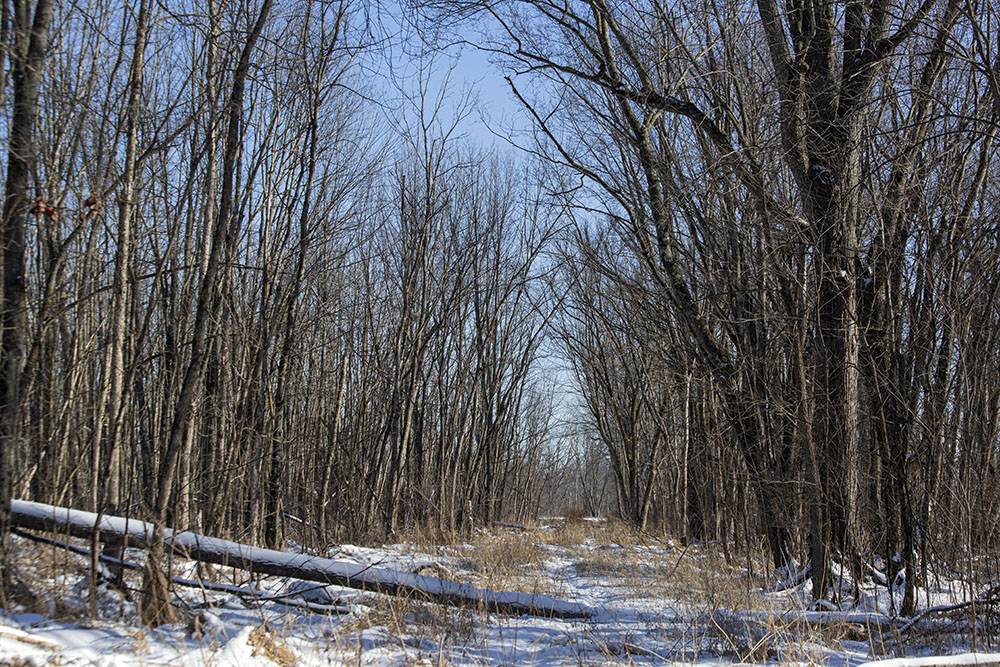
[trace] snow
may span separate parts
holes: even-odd
[[[247,665],[259,664],[263,667],[268,667],[273,664],[264,657],[255,657],[249,641],[253,628],[245,627],[234,637],[225,643],[215,654],[210,657],[211,664],[220,666],[243,667]]]
[[[44,612],[0,613],[0,664],[139,666],[149,665],[274,667],[274,656],[261,648],[261,636],[292,655],[297,666],[442,664],[459,665],[649,665],[672,664],[725,665],[762,660],[774,664],[874,665],[896,667],[1000,663],[1000,655],[963,653],[971,648],[960,635],[938,634],[925,646],[918,639],[898,646],[890,633],[879,639],[864,634],[894,624],[885,587],[866,589],[859,606],[845,611],[808,611],[809,580],[783,591],[761,590],[769,582],[737,563],[726,564],[712,547],[680,547],[668,542],[624,543],[619,536],[602,540],[598,522],[586,522],[583,529],[589,536],[577,542],[559,538],[559,526],[529,532],[498,530],[496,564],[503,576],[490,569],[486,535],[473,536],[468,543],[418,548],[411,544],[375,546],[340,545],[329,559],[255,549],[255,554],[286,562],[334,563],[350,571],[391,572],[400,577],[434,566],[460,579],[450,585],[483,589],[500,585],[523,590],[509,595],[530,595],[581,605],[598,612],[590,619],[564,619],[487,613],[479,609],[449,607],[280,576],[246,578],[245,572],[215,567],[213,589],[176,588],[177,606],[200,619],[197,633],[186,621],[151,630],[138,624],[134,605],[111,590],[101,593],[98,620],[89,619],[86,579],[87,558],[15,538],[15,549],[38,555],[19,561],[20,574],[43,597],[51,591],[61,597]],[[941,580],[919,598],[934,605],[960,601],[958,583]],[[194,581],[199,572],[192,562],[177,561],[175,574]],[[513,564],[517,557],[518,540],[532,545],[536,558]],[[957,621],[929,620],[923,630],[954,626]],[[861,637],[838,634],[846,624],[864,630]],[[44,569],[45,554],[61,563],[60,569]],[[142,551],[130,548],[125,560],[142,561]],[[146,530],[139,522],[130,522],[129,530]],[[951,658],[933,657],[933,653],[957,653]],[[140,573],[128,572],[134,588]],[[895,659],[871,662],[877,656]]]
[[[1000,653],[983,654],[979,653],[966,653],[950,656],[935,656],[919,658],[899,658],[862,663],[859,667],[934,667],[948,665],[1000,665]]]

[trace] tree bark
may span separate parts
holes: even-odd
[[[35,154],[33,135],[44,59],[48,46],[49,28],[53,13],[52,0],[37,0],[33,18],[28,15],[30,6],[27,2],[15,4],[12,62],[13,88],[13,111],[9,128],[7,168],[0,234],[2,253],[3,300],[0,304],[0,438],[0,603],[6,608],[10,601],[10,529],[9,516],[12,490],[14,457],[21,445],[18,431],[23,397],[21,379],[27,316],[25,296],[25,239],[29,181]],[[49,210],[40,210],[44,202],[39,202],[35,213],[46,215]]]

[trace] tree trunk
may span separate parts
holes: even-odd
[[[215,318],[220,302],[214,295],[223,256],[231,256],[236,237],[235,228],[237,217],[234,211],[234,180],[241,143],[241,120],[245,87],[249,73],[251,56],[273,5],[273,0],[264,0],[256,21],[242,50],[234,77],[228,108],[228,129],[223,160],[223,185],[218,216],[214,223],[211,246],[205,271],[199,288],[190,358],[185,372],[169,430],[163,464],[159,472],[154,516],[155,526],[162,527],[165,523],[193,406],[203,378],[208,340],[208,327]],[[162,572],[162,531],[156,535],[150,554],[149,573]],[[157,576],[143,586],[157,595],[164,592],[158,584]],[[154,609],[165,608],[158,599]],[[153,615],[150,620],[159,621],[158,615]]]
[[[7,168],[0,234],[2,245],[3,300],[0,304],[0,412],[0,603],[6,609],[10,602],[10,508],[15,452],[20,448],[19,425],[22,400],[21,372],[23,360],[25,331],[27,326],[25,292],[25,239],[29,181],[35,154],[33,136],[44,59],[48,47],[49,27],[52,19],[53,5],[51,0],[37,0],[32,18],[28,14],[30,6],[27,2],[15,4],[12,62],[13,88],[13,110],[9,126]],[[35,214],[48,215],[49,210],[41,200],[35,207]]]

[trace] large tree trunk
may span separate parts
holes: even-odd
[[[29,180],[35,153],[33,135],[44,59],[48,46],[48,34],[53,12],[52,0],[37,0],[33,18],[29,15],[30,4],[16,2],[13,20],[13,50],[11,54],[13,82],[13,113],[10,121],[6,177],[0,234],[2,249],[3,300],[0,304],[0,419],[0,604],[7,608],[10,593],[9,512],[12,491],[14,456],[20,445],[18,430],[22,399],[21,374],[26,326],[25,277],[25,238]],[[46,216],[50,212],[44,202],[38,202],[34,213]]]

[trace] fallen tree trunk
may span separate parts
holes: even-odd
[[[275,595],[247,586],[209,582],[199,579],[189,579],[172,575],[170,582],[176,585],[208,591],[230,594],[240,598],[245,604],[254,603],[274,602],[320,614],[349,613],[351,608],[343,605],[328,605],[293,599],[301,594],[301,590],[283,594]],[[92,550],[54,539],[35,534],[19,529],[14,529],[13,534],[32,541],[68,551],[84,557],[92,557]],[[124,569],[136,571],[144,569],[142,565],[98,553],[98,560],[103,564],[108,564]],[[326,584],[317,583],[316,588],[321,590]],[[127,595],[127,589],[119,589]],[[109,571],[106,576],[111,576]]]
[[[167,547],[182,557],[267,575],[290,577],[390,595],[404,596],[436,603],[480,609],[493,613],[572,619],[594,618],[598,611],[582,604],[558,600],[547,596],[485,589],[462,583],[345,561],[260,548],[185,531],[166,529],[164,540]],[[12,525],[20,528],[61,533],[88,539],[99,529],[101,540],[127,539],[131,546],[146,548],[153,542],[154,528],[151,523],[13,499],[11,503]]]

